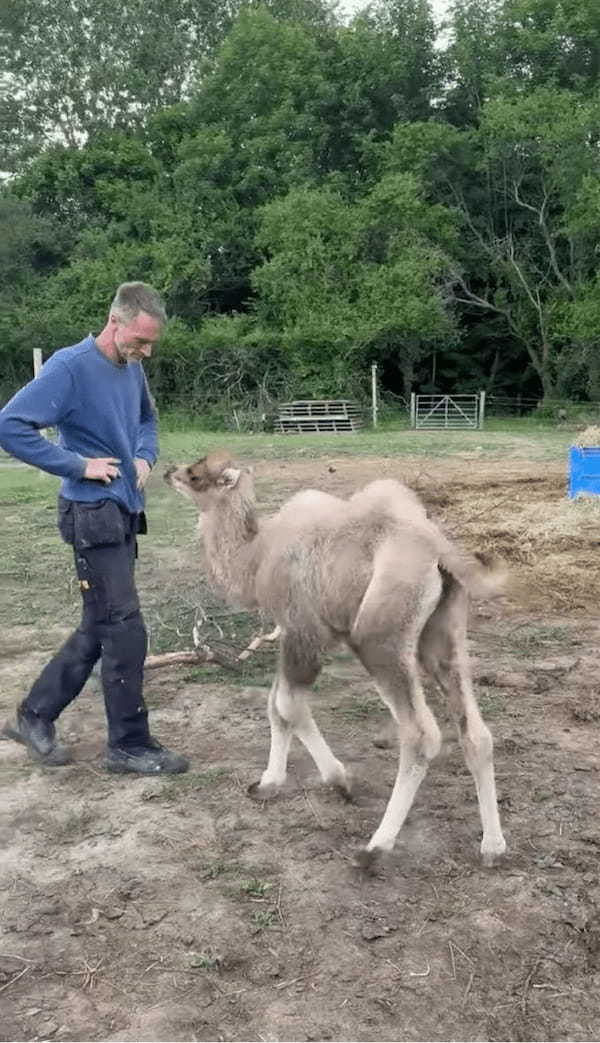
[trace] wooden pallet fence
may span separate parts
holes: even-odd
[[[362,409],[358,403],[350,400],[298,400],[279,405],[278,415],[275,424],[275,431],[284,434],[311,433],[345,433],[358,431],[363,425]]]

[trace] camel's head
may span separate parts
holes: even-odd
[[[175,490],[190,499],[201,512],[205,512],[221,498],[228,495],[235,489],[247,496],[251,495],[251,469],[234,462],[229,453],[224,450],[216,450],[189,466],[171,467],[165,473],[164,478]]]

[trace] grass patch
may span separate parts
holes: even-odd
[[[218,879],[223,876],[240,871],[240,867],[238,863],[229,863],[218,861],[211,863],[206,863],[201,869],[200,873],[202,881],[208,881]]]
[[[416,431],[403,427],[371,429],[367,428],[355,433],[331,435],[276,435],[271,433],[237,434],[226,432],[209,432],[192,429],[162,432],[162,458],[165,463],[191,461],[217,448],[229,449],[232,455],[257,459],[294,459],[352,455],[400,456],[408,454],[444,456],[476,452],[487,455],[522,455],[537,459],[548,459],[564,453],[575,437],[575,433],[521,420],[491,420],[483,431]]]
[[[272,909],[265,909],[256,911],[253,918],[254,924],[257,931],[267,930],[275,925],[278,919],[276,910]]]
[[[220,970],[223,964],[223,960],[221,956],[211,951],[208,952],[194,953],[189,954],[188,960],[190,968],[211,971],[216,971]]]
[[[0,508],[19,506],[23,504],[43,504],[51,502],[54,506],[57,497],[60,479],[29,467],[0,466]]]
[[[276,665],[276,656],[272,655],[269,663],[263,663],[257,656],[256,660],[247,660],[241,668],[235,671],[213,664],[202,665],[192,668],[184,677],[184,683],[205,684],[225,683],[234,687],[270,687]]]
[[[79,616],[79,596],[72,577],[72,552],[61,540],[56,527],[56,503],[59,485],[58,479],[26,467],[21,468],[0,466],[0,525],[3,536],[2,559],[0,563],[0,584],[3,593],[0,623],[11,625],[44,625],[46,621],[70,623]]]
[[[48,819],[47,832],[55,842],[70,842],[84,839],[86,832],[93,823],[97,821],[97,815],[89,808],[85,807],[78,810],[69,811],[64,817],[55,816]]]
[[[489,688],[478,693],[477,700],[480,710],[483,716],[490,717],[502,714],[505,710],[505,699],[499,692]]]
[[[552,799],[554,795],[550,790],[540,787],[536,787],[532,789],[530,794],[532,802],[541,803]]]
[[[213,768],[202,772],[191,772],[179,775],[174,775],[162,784],[161,789],[146,791],[142,796],[143,800],[173,801],[186,798],[193,793],[216,785],[229,777],[229,772],[223,768]]]
[[[369,717],[378,716],[387,713],[386,708],[382,701],[376,698],[358,698],[354,700],[331,708],[333,714],[345,720],[352,721],[363,720]]]
[[[198,684],[213,683],[217,680],[216,673],[216,667],[210,664],[193,667],[189,672],[184,675],[183,680],[184,684]]]
[[[575,644],[571,628],[561,625],[545,624],[525,624],[503,636],[503,640],[512,650],[522,653],[531,653],[558,644]]]
[[[273,886],[270,882],[257,879],[250,879],[252,880],[241,881],[240,888],[243,893],[253,898],[264,898]]]
[[[276,652],[269,656],[270,662],[265,662],[258,658],[262,652],[257,652],[255,660],[249,659],[239,673],[229,673],[225,670],[221,671],[223,680],[227,679],[228,684],[239,687],[259,687],[270,688],[276,668],[277,659]]]

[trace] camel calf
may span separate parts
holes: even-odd
[[[376,480],[346,500],[315,490],[300,492],[286,502],[275,516],[257,519],[251,470],[233,461],[227,452],[219,451],[164,475],[170,486],[193,501],[199,510],[209,576],[231,602],[265,610],[281,628],[279,667],[268,698],[271,744],[267,768],[249,791],[262,800],[275,796],[286,779],[288,754],[294,734],[312,755],[323,781],[350,798],[351,784],[344,765],[335,757],[312,717],[308,696],[327,651],[343,640],[365,666],[397,724],[400,751],[397,777],[382,820],[360,858],[368,866],[380,852],[391,851],[430,762],[440,751],[440,730],[425,698],[420,669],[427,671],[447,697],[467,764],[475,781],[483,830],[481,854],[487,866],[506,851],[497,807],[491,734],[483,721],[473,692],[466,641],[468,593],[490,597],[497,587],[497,578],[474,558],[460,551],[429,519],[416,494],[396,480]]]

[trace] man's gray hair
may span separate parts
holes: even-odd
[[[154,288],[144,282],[129,282],[120,285],[111,306],[111,313],[115,313],[121,320],[127,323],[132,322],[141,311],[165,324],[167,320],[165,309],[161,297]]]

